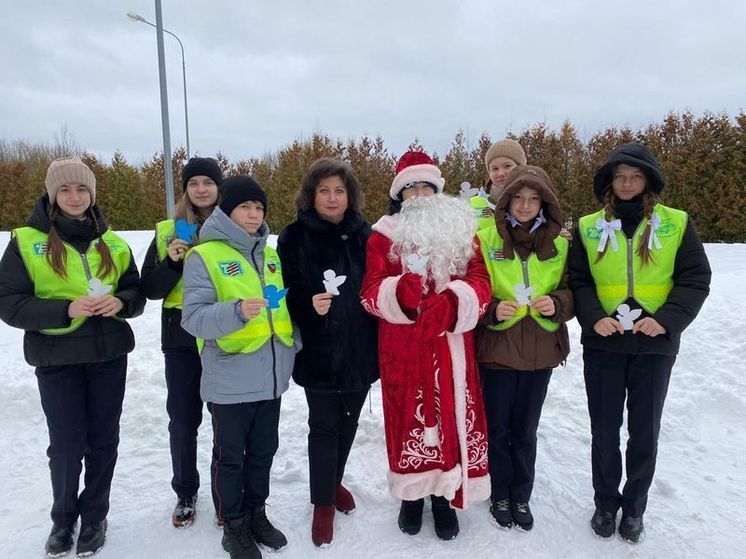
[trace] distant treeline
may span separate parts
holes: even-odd
[[[628,128],[610,128],[595,134],[586,141],[580,139],[574,126],[567,121],[556,131],[543,124],[536,124],[513,137],[524,146],[529,162],[546,170],[557,188],[568,224],[599,207],[592,194],[592,179],[595,171],[614,147],[622,142],[639,141],[648,145],[660,160],[666,182],[662,202],[687,211],[692,217],[703,240],[710,242],[746,242],[746,114],[742,111],[734,118],[721,114],[705,114],[697,118],[689,112],[668,114],[663,120],[636,131]],[[108,163],[77,147],[65,129],[53,144],[29,144],[22,141],[0,140],[0,182],[3,194],[0,198],[0,230],[9,230],[24,223],[36,199],[43,191],[47,164],[55,158],[78,153],[97,176],[97,201],[103,208],[112,228],[119,230],[150,229],[166,215],[163,154],[156,154],[141,167],[132,166],[118,151]],[[295,217],[294,196],[309,165],[318,157],[329,156],[349,160],[357,175],[366,196],[365,217],[372,222],[386,212],[388,192],[399,153],[390,153],[381,137],[342,141],[319,133],[307,139],[299,139],[276,152],[260,157],[232,162],[218,152],[215,156],[226,175],[250,174],[265,188],[269,199],[267,220],[273,232],[278,232]],[[487,176],[482,156],[495,139],[483,132],[476,145],[470,145],[463,131],[458,131],[447,154],[431,154],[444,173],[447,192],[457,194],[462,181],[468,181],[474,186],[483,185]],[[181,194],[180,172],[186,158],[185,149],[177,149],[173,157],[175,192]],[[416,138],[409,148],[424,149]]]

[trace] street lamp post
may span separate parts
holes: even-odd
[[[183,45],[181,41],[177,35],[162,27],[163,32],[168,34],[176,39],[181,49],[182,66],[183,86],[184,107],[186,138],[186,142],[187,160],[190,156],[190,143],[189,132],[188,113],[187,90],[185,63],[185,53]],[[141,22],[157,29],[157,26],[139,15],[129,11],[126,16],[133,22]]]

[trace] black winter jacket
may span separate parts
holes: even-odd
[[[72,322],[67,313],[71,301],[43,299],[34,296],[34,287],[21,256],[16,238],[11,238],[0,263],[0,319],[12,326],[25,330],[24,341],[24,357],[30,365],[38,367],[93,363],[107,361],[129,353],[135,344],[133,332],[128,324],[114,319],[97,316],[87,318],[77,330],[64,335],[48,335],[38,331],[42,329],[67,327]],[[95,233],[90,220],[70,220],[60,216],[56,219],[57,229],[62,239],[81,253],[86,252],[91,238],[98,238],[108,228],[99,207],[93,205],[99,227]],[[140,280],[135,259],[131,256],[130,265],[119,280],[115,296],[123,302],[124,306],[118,317],[123,318],[133,318],[143,313],[145,301],[139,290]],[[48,234],[50,228],[48,195],[44,194],[38,201],[27,224]]]
[[[158,255],[156,240],[155,237],[149,247],[143,264],[141,286],[142,293],[149,299],[154,300],[164,299],[174,287],[183,274],[183,260],[176,262],[167,257],[160,261]],[[162,307],[161,318],[161,351],[184,350],[197,351],[196,339],[182,328],[181,323],[182,313],[181,309]]]
[[[377,320],[362,309],[359,294],[365,271],[367,240],[371,233],[370,225],[358,214],[348,209],[340,224],[334,224],[319,217],[315,210],[298,213],[297,220],[285,228],[279,236],[278,249],[283,269],[284,284],[288,289],[287,302],[291,317],[301,332],[303,348],[296,356],[293,377],[296,383],[308,389],[330,391],[355,391],[365,389],[378,378]],[[340,294],[333,298],[329,312],[324,316],[319,316],[314,309],[311,300],[313,295],[324,292],[323,272],[330,268],[338,275],[346,275],[347,279],[339,288]]]
[[[570,285],[574,296],[576,316],[582,328],[581,343],[585,346],[608,351],[629,354],[654,354],[677,355],[679,348],[681,334],[695,318],[709,293],[711,270],[702,244],[690,219],[688,219],[681,246],[676,254],[673,277],[674,286],[666,301],[652,317],[666,329],[666,334],[650,337],[640,333],[634,334],[630,331],[605,337],[597,335],[592,328],[598,320],[608,316],[598,298],[585,247],[576,228],[574,235],[577,241],[572,244],[569,257]],[[622,216],[623,230],[628,237],[633,234],[639,223],[639,219],[629,222]],[[639,304],[632,302],[631,307],[640,308]],[[644,311],[641,317],[651,316]]]

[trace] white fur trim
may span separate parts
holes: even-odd
[[[453,334],[446,331],[446,336],[451,356],[455,415],[462,469],[462,483],[463,505],[465,510],[468,506],[470,498],[469,489],[468,466],[469,462],[466,429],[466,364],[464,338],[463,334]]]
[[[468,483],[468,487],[469,501],[471,502],[484,501],[490,498],[491,494],[491,483],[489,474],[474,478],[469,478]]]
[[[480,310],[478,297],[475,291],[469,284],[462,280],[453,280],[444,286],[445,289],[449,289],[457,296],[458,302],[457,322],[453,331],[454,334],[461,334],[473,330],[477,324]]]
[[[435,185],[437,193],[442,193],[444,187],[445,181],[441,174],[441,172],[435,165],[427,164],[420,164],[407,167],[397,174],[394,179],[390,189],[390,197],[397,201],[400,193],[406,185],[418,182],[425,182]]]
[[[462,483],[462,467],[458,465],[449,471],[444,471],[435,469],[423,472],[403,474],[388,471],[388,478],[389,489],[392,496],[404,500],[416,500],[431,495],[442,496],[450,501],[454,499],[457,491]]]
[[[386,277],[382,282],[378,292],[377,303],[378,309],[383,319],[392,324],[414,324],[414,321],[409,319],[404,313],[401,308],[396,297],[396,291],[399,279],[403,276]]]
[[[398,225],[400,218],[399,213],[392,216],[386,215],[381,217],[376,223],[372,225],[372,230],[377,232],[390,239],[392,238],[394,231]]]
[[[440,440],[437,426],[429,427],[426,426],[424,430],[423,444],[428,447],[435,447],[439,446]]]

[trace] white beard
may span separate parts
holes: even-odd
[[[477,229],[477,225],[474,213],[467,201],[442,194],[437,194],[430,196],[417,196],[403,202],[399,222],[392,236],[391,257],[400,259],[405,273],[407,257],[414,254],[429,257],[426,274],[423,278],[423,285],[432,280],[435,284],[436,292],[440,292],[453,276],[462,276],[466,273],[467,264],[474,255],[474,244],[473,239]]]

